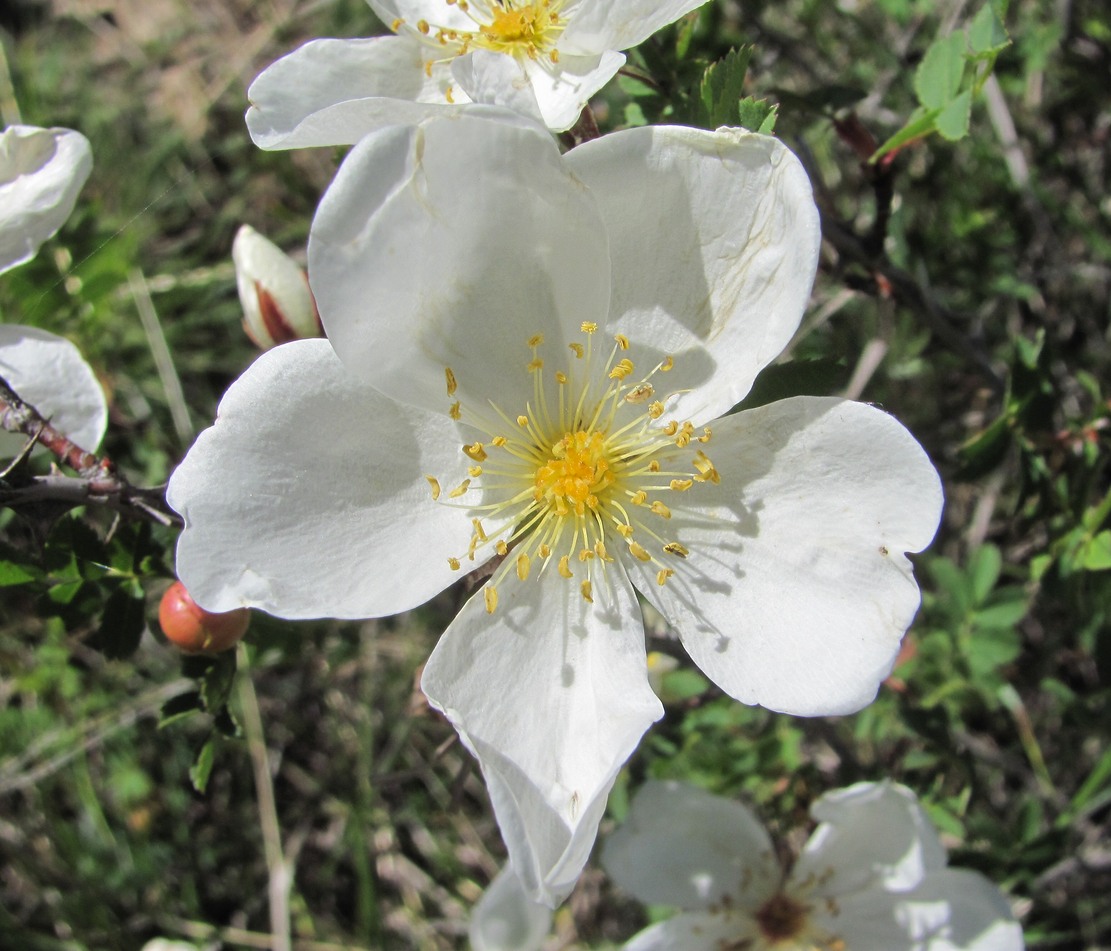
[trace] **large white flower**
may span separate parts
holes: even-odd
[[[979,873],[947,868],[945,851],[933,826],[912,792],[899,784],[862,782],[827,794],[815,802],[810,813],[820,822],[788,875],[781,869],[767,832],[747,807],[677,782],[649,782],[637,793],[625,824],[606,843],[601,861],[615,882],[645,902],[679,906],[685,912],[642,931],[625,945],[626,951],[878,951],[1022,951],[1022,933],[1000,891]]]
[[[477,105],[471,113],[373,133],[351,151],[322,201],[309,238],[309,272],[329,341],[296,341],[264,354],[225,395],[214,427],[203,433],[171,480],[168,499],[187,521],[178,549],[177,572],[202,605],[217,612],[248,604],[286,617],[386,615],[412,608],[472,569],[486,564],[491,577],[445,632],[424,670],[422,688],[480,760],[514,868],[531,895],[555,903],[569,891],[587,858],[616,772],[662,709],[648,684],[638,591],[670,620],[697,664],[730,695],[801,715],[847,712],[871,701],[920,602],[906,553],[931,540],[942,504],[938,478],[920,446],[894,419],[873,407],[837,399],[798,398],[723,417],[790,338],[809,298],[820,232],[809,183],[797,159],[776,139],[735,130],[646,128],[605,136],[562,156],[546,132],[513,115]]]
[[[585,104],[626,62],[622,50],[639,44],[667,24],[702,4],[705,0],[381,0],[367,0],[377,15],[397,35],[356,40],[324,39],[309,42],[273,64],[255,79],[248,91],[247,125],[256,144],[268,149],[353,144],[369,131],[390,123],[414,121],[434,110],[474,101],[503,105],[536,119],[557,132],[572,127]]]
[[[552,914],[548,907],[530,900],[513,868],[507,865],[499,873],[485,891],[473,910],[468,931],[472,951],[539,951],[551,928]]]
[[[80,133],[65,129],[48,129],[17,125],[0,132],[0,274],[34,257],[42,243],[54,234],[68,217],[92,166],[90,144]],[[94,450],[99,443],[108,422],[104,395],[91,369],[73,343],[46,331],[18,325],[0,326],[0,375],[30,404],[82,449]],[[0,432],[0,457],[14,455],[26,442],[26,437]]]

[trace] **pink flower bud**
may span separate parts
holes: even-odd
[[[248,225],[242,225],[233,242],[232,255],[236,270],[237,287],[244,313],[244,329],[255,344],[263,350],[299,338],[324,336],[315,301],[304,270],[277,246]]]

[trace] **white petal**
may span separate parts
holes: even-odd
[[[752,920],[743,914],[721,912],[717,913],[696,912],[681,914],[643,930],[623,945],[623,951],[722,951],[726,949],[746,949],[759,939],[759,932]]]
[[[807,843],[792,873],[793,881],[802,882],[814,877],[822,881],[818,894],[834,897],[871,888],[905,891],[916,887],[928,873],[945,868],[946,855],[937,832],[912,791],[898,784],[862,782],[827,794],[814,803],[811,813],[820,823]]]
[[[706,2],[706,0],[618,0],[602,3],[585,0],[575,7],[561,41],[571,49],[586,52],[600,52],[604,50],[623,50],[639,44],[665,26]]]
[[[384,616],[417,606],[455,579],[446,558],[465,548],[472,528],[464,511],[432,502],[425,474],[461,479],[459,435],[449,420],[393,403],[346,372],[325,340],[299,340],[266,352],[233,384],[221,402],[214,426],[202,433],[169,482],[168,501],[187,521],[177,549],[177,573],[198,603],[215,612],[249,605],[286,618]]]
[[[304,270],[289,256],[266,237],[244,223],[239,229],[233,242],[232,257],[235,266],[237,289],[244,315],[244,327],[251,338],[262,350],[293,339],[321,336],[322,331],[315,303]]]
[[[480,49],[455,58],[450,67],[452,76],[459,86],[473,102],[506,107],[539,123],[544,123],[535,93],[524,66],[513,57],[501,53]]]
[[[683,783],[649,781],[637,792],[625,823],[605,842],[601,863],[615,883],[645,903],[673,905],[688,910],[703,910],[726,900],[743,909],[756,909],[777,890],[780,869],[770,838],[761,823],[746,806]]]
[[[369,132],[387,125],[415,122],[435,112],[452,112],[443,95],[444,70],[430,77],[425,73],[421,44],[411,37],[388,36],[365,39],[322,39],[309,42],[272,64],[253,81],[247,92],[251,105],[245,117],[253,141],[265,150],[353,144]]]
[[[555,905],[569,893],[590,853],[609,792],[619,770],[649,725],[662,714],[662,707],[648,686],[641,615],[630,586],[618,570],[609,572],[610,586],[595,584],[593,606],[581,599],[577,582],[563,580],[552,571],[522,583],[513,578],[499,586],[499,602],[493,615],[486,614],[482,595],[472,598],[442,637],[425,668],[421,686],[433,706],[445,713],[481,764],[495,812],[514,867],[532,899]]]
[[[687,651],[704,672],[732,697],[782,712],[809,715],[849,713],[869,703],[891,667],[921,598],[904,552],[924,549],[936,530],[942,503],[940,480],[921,447],[896,420],[871,406],[841,400],[798,397],[720,419],[705,450],[720,474],[721,485],[697,484],[678,499],[667,498],[673,514],[668,530],[691,551],[688,559],[669,562],[677,573],[661,588],[655,583],[654,566],[635,565],[634,583],[679,632]]]
[[[107,427],[107,407],[103,392],[92,370],[75,345],[66,339],[36,328],[18,325],[0,325],[0,374],[24,402],[28,403],[80,448],[90,451],[97,449]],[[0,458],[16,456],[27,442],[27,437],[0,431]]]
[[[541,61],[525,60],[523,64],[545,124],[553,132],[564,131],[574,125],[583,109],[589,101],[618,71],[625,63],[625,55],[607,51],[597,55],[561,55],[558,64]]]
[[[747,394],[757,373],[780,352],[797,328],[808,300],[817,264],[821,228],[809,181],[799,161],[777,139],[729,128],[715,132],[673,127],[645,127],[609,134],[569,151],[565,161],[596,195],[609,237],[613,276],[612,319],[606,327],[675,357],[675,368],[664,381],[674,392],[689,390],[668,405],[668,412],[700,424],[722,414]]]
[[[850,896],[835,903],[837,915],[829,915],[827,906],[820,904],[816,919],[854,951],[1022,951],[1024,944],[1021,928],[1015,920],[1004,897],[995,886],[980,874],[961,869],[948,869],[930,874],[918,888],[904,894],[876,890]]]
[[[462,32],[475,31],[476,25],[473,15],[460,8],[456,2],[449,3],[445,0],[366,0],[378,17],[388,28],[397,20],[402,20],[413,28],[419,21],[424,20],[429,23],[433,34],[440,28]]]
[[[469,937],[473,951],[539,951],[551,928],[552,914],[547,907],[529,900],[520,881],[511,866],[507,865],[487,888],[473,910],[469,930]]]
[[[92,159],[89,141],[78,132],[57,128],[50,129],[13,125],[0,132],[0,273],[32,258],[42,243],[55,233],[70,215],[78,195],[91,170]]]
[[[318,208],[309,241],[309,274],[327,334],[344,363],[389,395],[436,411],[448,408],[444,367],[453,369],[461,396],[483,406],[491,396],[516,415],[533,395],[527,340],[536,333],[561,350],[561,341],[584,320],[603,320],[610,290],[606,239],[590,195],[564,168],[552,138],[539,127],[507,111],[474,105],[464,115],[371,134],[351,151]]]

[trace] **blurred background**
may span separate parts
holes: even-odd
[[[916,789],[943,833],[954,863],[981,870],[1010,894],[1031,948],[1111,949],[1111,690],[1111,531],[1109,325],[1111,314],[1111,10],[1096,0],[1013,0],[1002,16],[1012,39],[974,103],[968,138],[917,142],[877,167],[860,161],[915,109],[914,70],[933,38],[965,25],[979,7],[956,0],[713,0],[629,56],[660,88],[622,77],[594,105],[602,131],[683,116],[666,109],[696,91],[704,69],[734,47],[754,45],[745,93],[781,104],[776,131],[808,164],[824,219],[823,268],[803,327],[781,362],[765,373],[746,405],[797,393],[846,393],[890,410],[927,446],[946,483],[947,509],[937,542],[915,561],[925,600],[898,667],[875,704],[853,717],[801,720],[738,705],[708,685],[658,623],[649,646],[663,654],[659,686],[667,710],[619,780],[602,835],[625,815],[629,792],[646,777],[682,778],[753,804],[790,848],[806,840],[808,806],[821,792],[862,779],[894,778]],[[190,940],[199,948],[273,948],[271,899],[288,873],[291,946],[308,951],[465,948],[468,912],[505,858],[479,774],[446,722],[429,711],[414,686],[422,662],[467,592],[462,583],[419,611],[382,621],[290,623],[256,615],[244,648],[219,660],[182,660],[157,631],[157,601],[172,578],[173,531],[84,512],[0,512],[0,563],[37,565],[33,580],[0,569],[0,948],[15,951],[130,951],[159,936]],[[0,278],[2,318],[62,332],[83,349],[110,398],[112,419],[104,450],[136,485],[162,484],[233,379],[258,353],[243,332],[229,248],[238,226],[247,222],[301,260],[314,207],[343,154],[339,149],[265,154],[252,145],[243,122],[248,82],[267,64],[310,37],[371,35],[382,29],[362,0],[9,0],[0,11],[0,112],[5,122],[77,128],[92,140],[95,167],[68,225],[27,265]],[[609,948],[629,937],[652,916],[590,868],[556,920],[549,948]]]

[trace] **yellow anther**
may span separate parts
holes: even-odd
[[[598,330],[598,326],[595,322],[585,321],[580,324],[580,331],[587,334],[593,334]]]
[[[665,504],[657,500],[651,504],[650,508],[653,513],[665,519],[671,519],[671,512]]]
[[[529,372],[535,372],[543,368],[544,363],[542,358],[535,358],[526,365]]]
[[[585,352],[582,344],[576,343],[572,343],[568,346],[575,353],[576,358],[581,359],[583,358]]]
[[[558,50],[554,49],[549,52],[549,58],[553,64],[558,64],[559,60],[559,54]]]
[[[678,423],[674,420],[670,420],[663,428],[664,434],[670,437],[674,435],[678,430]]]
[[[465,0],[458,0],[458,6],[461,11],[466,12],[469,8],[469,3]]]
[[[416,27],[419,32],[426,35],[430,32],[430,26],[427,21],[422,19],[417,22]]]
[[[591,582],[588,580],[584,580],[581,584],[580,588],[582,596],[588,603],[593,603]]]
[[[542,334],[536,334],[528,339],[527,344],[530,348],[536,348],[543,344],[544,338]]]
[[[449,567],[454,571],[459,570],[461,566],[460,560],[454,557],[449,557],[448,559]]]
[[[674,542],[663,545],[664,551],[685,559],[689,554],[689,549],[677,542]]]
[[[653,459],[649,462],[648,466],[648,470],[653,473],[658,473],[660,470],[660,464],[658,460]]]
[[[564,385],[569,381],[566,375],[561,371],[557,371],[555,375],[556,380],[560,385]]]
[[[484,598],[486,610],[488,614],[493,614],[496,609],[498,601],[498,596],[496,588],[491,585],[487,585],[484,590]]]
[[[465,494],[469,489],[471,479],[465,479],[460,484],[460,485],[451,490],[448,494],[448,498],[458,498]]]
[[[551,554],[551,549],[549,545],[545,543],[543,543],[536,549],[539,556],[545,559],[549,558]]]
[[[633,404],[638,404],[646,401],[653,395],[654,389],[650,383],[641,383],[632,389],[625,397],[626,402]]]
[[[470,445],[463,445],[462,450],[465,454],[476,462],[481,462],[487,460],[487,455],[481,442],[477,441]]]
[[[643,490],[637,490],[630,498],[630,502],[634,505],[643,505],[647,499],[647,492]]]
[[[518,578],[522,581],[526,580],[529,574],[531,563],[529,556],[525,553],[520,553],[516,560],[516,571]]]
[[[508,554],[508,546],[504,540],[499,540],[495,545],[495,549],[498,555],[503,557]]]
[[[468,473],[472,478],[476,478],[482,475],[482,467],[477,465],[468,467]]]
[[[675,491],[685,491],[691,488],[693,484],[693,480],[689,479],[673,479],[670,483],[670,488]]]
[[[657,400],[649,404],[647,411],[650,418],[654,420],[659,419],[662,415],[664,411],[664,406],[662,402]]]
[[[486,534],[479,518],[472,518],[472,525],[477,538],[482,541],[486,541],[488,537]]]
[[[641,545],[634,541],[629,542],[629,550],[632,555],[639,560],[645,562],[650,561],[652,556]]]
[[[507,443],[507,438],[499,435],[492,438],[491,444],[499,448],[504,447]]]
[[[432,498],[434,502],[440,497],[441,489],[440,485],[437,479],[431,476],[426,475],[425,477],[431,488]]]
[[[448,104],[454,104],[455,102],[452,85],[449,85],[445,88],[444,93],[445,99]]]
[[[669,372],[673,368],[674,364],[673,357],[669,355],[665,359],[660,366],[660,372]]]
[[[426,61],[424,64],[424,71],[427,78],[431,79],[432,73],[432,69],[434,65],[434,61]]]
[[[694,465],[698,472],[694,479],[701,482],[709,482],[713,484],[720,484],[720,476],[710,459],[703,452],[699,451],[694,460]]]
[[[560,557],[558,564],[558,571],[561,576],[567,579],[573,578],[573,573],[570,569],[569,564],[569,556],[565,555]]]
[[[615,364],[608,375],[610,379],[614,379],[621,380],[627,378],[634,370],[634,365],[632,361],[627,358],[624,358]]]
[[[671,569],[661,569],[657,574],[656,579],[658,586],[663,587],[669,577],[671,577],[675,572]]]
[[[520,415],[516,418],[516,422],[523,427],[527,427],[529,423],[529,418],[525,415]]]
[[[710,427],[704,427],[703,435],[697,437],[697,440],[703,443],[706,443],[710,441],[712,436],[712,431]]]
[[[633,526],[619,522],[615,527],[617,532],[624,538],[628,539],[634,532]]]
[[[455,394],[457,387],[457,381],[455,376],[450,367],[445,367],[445,372],[447,391],[448,396],[452,396]]]
[[[461,405],[459,401],[455,401],[449,408],[449,417],[454,420],[459,420],[461,417]]]
[[[579,551],[577,558],[581,562],[585,562],[595,557],[594,551],[590,549],[583,549]]]
[[[630,344],[628,337],[619,333],[614,338],[620,350],[625,351],[629,350]]]
[[[599,539],[594,546],[594,550],[597,556],[604,562],[613,562],[613,558],[609,556],[603,540]]]
[[[390,26],[391,30],[396,33],[404,23],[404,20],[400,18],[395,18],[392,22]]]

